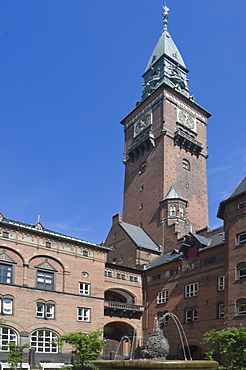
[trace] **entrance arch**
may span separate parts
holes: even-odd
[[[127,358],[130,356],[131,346],[135,333],[134,327],[127,323],[120,321],[115,321],[109,323],[104,326],[104,338],[107,339],[107,343],[104,348],[103,355],[104,358],[112,358],[118,349],[117,355],[122,358]],[[121,341],[121,345],[119,345]],[[121,339],[126,338],[123,340]]]

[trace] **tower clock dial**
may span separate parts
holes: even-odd
[[[151,111],[146,112],[141,118],[136,121],[134,125],[134,136],[136,136],[142,132],[145,128],[151,125],[151,117],[152,119]]]
[[[180,109],[178,109],[177,116],[177,121],[184,126],[193,131],[196,131],[196,119],[192,115],[185,111]]]

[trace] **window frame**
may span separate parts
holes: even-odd
[[[176,205],[170,205],[170,214],[169,212],[170,216],[171,217],[175,217],[176,215],[177,210],[176,209]]]
[[[35,352],[40,353],[58,353],[59,349],[57,339],[59,336],[57,333],[51,330],[47,329],[37,329],[31,333],[30,338],[30,346],[35,348]],[[51,339],[48,341],[45,339],[47,338]],[[49,333],[49,335],[46,334]],[[43,348],[42,349],[42,350],[39,349]],[[50,350],[45,350],[48,349]]]
[[[54,320],[55,318],[55,304],[54,302],[44,301],[37,301],[36,304],[36,317],[39,318],[51,320]],[[43,310],[38,310],[38,306],[43,308],[41,309]]]
[[[217,307],[217,316],[219,319],[223,319],[224,317],[224,311],[225,307],[224,306],[224,302],[218,302]]]
[[[157,304],[163,304],[168,302],[169,300],[169,290],[166,289],[166,290],[159,291],[157,294]]]
[[[245,316],[246,314],[246,299],[242,298],[240,299],[238,299],[236,303],[236,308],[237,316]],[[241,310],[242,306],[245,309]]]
[[[86,282],[79,282],[79,294],[82,295],[89,296],[90,294],[90,292],[91,284]]]
[[[50,270],[46,270],[41,268],[38,268],[36,274],[36,286],[39,290],[40,289],[48,291],[54,291],[55,289],[55,272]],[[37,280],[43,278],[39,275],[41,274],[44,274],[43,280],[44,278],[43,286],[39,286],[42,284],[41,281],[39,281]],[[46,275],[50,275],[51,280],[51,284],[48,284],[46,281],[47,278],[49,277]],[[51,288],[48,287],[50,286]]]
[[[222,276],[218,276],[217,281],[217,290],[220,291],[224,291],[225,289],[225,277],[224,275]]]
[[[190,308],[185,310],[185,323],[194,323],[198,321],[198,312],[197,308]]]
[[[185,298],[191,298],[197,296],[198,296],[199,288],[199,284],[200,283],[197,282],[193,283],[185,285]]]
[[[241,201],[236,204],[237,211],[238,210],[239,210],[243,208],[244,208],[245,204],[244,200]]]
[[[0,347],[2,352],[9,352],[9,343],[13,343],[17,345],[18,341],[18,335],[16,331],[12,328],[4,325],[0,327]],[[5,334],[4,332],[5,330]],[[6,332],[7,330],[7,334]]]
[[[77,321],[80,322],[88,322],[89,324],[91,317],[91,310],[90,308],[82,307],[77,307]]]
[[[242,233],[241,233],[237,235],[237,241],[238,245],[240,245],[246,243],[246,232]],[[241,241],[241,237],[243,237],[242,239]]]
[[[182,161],[182,168],[188,171],[190,171],[190,162],[186,159],[184,158]]]
[[[0,283],[7,284],[12,284],[13,278],[13,264],[9,263],[7,263],[0,261]],[[10,270],[10,274],[9,276],[7,272],[7,276],[5,273],[5,271],[9,272]],[[6,267],[9,267],[9,270],[6,269]],[[10,281],[7,281],[8,279]],[[5,279],[6,281],[4,281]]]

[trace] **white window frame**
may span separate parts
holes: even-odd
[[[46,319],[54,319],[55,317],[55,305],[54,303],[46,302],[42,302],[38,301],[37,303],[36,301],[36,317],[38,317]]]
[[[217,280],[217,287],[218,291],[224,291],[225,289],[225,276],[219,276]]]
[[[169,291],[167,290],[162,290],[164,291],[159,291],[157,295],[157,304],[160,304],[167,303],[169,299]]]
[[[184,208],[182,205],[179,209],[179,215],[182,219],[184,216]]]
[[[90,322],[90,308],[78,307],[77,310],[77,321],[84,322]]]
[[[218,304],[218,318],[224,318],[224,303],[222,302]]]
[[[171,205],[170,208],[170,216],[174,217],[175,215],[176,217],[176,206],[175,205]]]
[[[237,269],[237,274],[238,280],[239,280],[246,277],[246,267],[242,267],[242,268]]]
[[[17,333],[11,328],[5,326],[1,326],[0,329],[0,347],[2,352],[8,352],[9,350],[9,343],[13,343],[17,345]]]
[[[79,294],[84,295],[90,295],[90,283],[80,282],[79,283]]]
[[[37,329],[31,334],[30,341],[30,346],[35,348],[35,351],[39,353],[58,353],[58,343],[57,341],[58,335],[54,332],[50,330],[46,329]]]
[[[237,210],[244,208],[244,200],[239,202],[237,204]]]
[[[197,322],[198,320],[198,312],[197,308],[193,308],[191,309],[187,309],[185,312],[185,319],[186,323],[190,323]]]
[[[246,232],[242,233],[238,235],[237,234],[237,239],[238,245],[245,243],[246,243],[246,233],[244,233]]]
[[[197,282],[193,283],[185,285],[185,298],[189,298],[194,297],[198,295],[199,288],[199,284],[200,283]]]
[[[245,316],[246,314],[246,301],[245,303],[237,304],[237,316]]]
[[[1,297],[0,300],[0,314],[3,315],[12,315],[13,313],[13,298],[9,297]]]

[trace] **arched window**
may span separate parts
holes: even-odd
[[[40,329],[35,331],[31,334],[31,341],[30,346],[35,348],[35,351],[41,353],[57,353],[58,351],[58,344],[57,342],[58,336],[55,332],[48,330],[44,329]]]
[[[246,315],[246,300],[245,298],[241,298],[236,301],[237,311],[237,316],[242,316]]]
[[[182,219],[184,216],[184,207],[181,206],[179,209],[179,215]]]
[[[183,159],[182,163],[182,167],[187,170],[190,171],[190,162],[188,160],[184,159]]]
[[[171,205],[170,208],[170,216],[176,216],[176,206],[175,205]]]
[[[237,279],[239,279],[239,280],[243,278],[246,278],[246,262],[242,262],[238,263],[236,268],[237,270]]]
[[[224,303],[225,302],[221,301],[217,303],[217,318],[224,318]]]
[[[0,345],[1,351],[7,352],[8,350],[9,352],[9,343],[12,343],[17,345],[17,333],[12,329],[8,327],[2,326],[4,327],[0,327]]]

